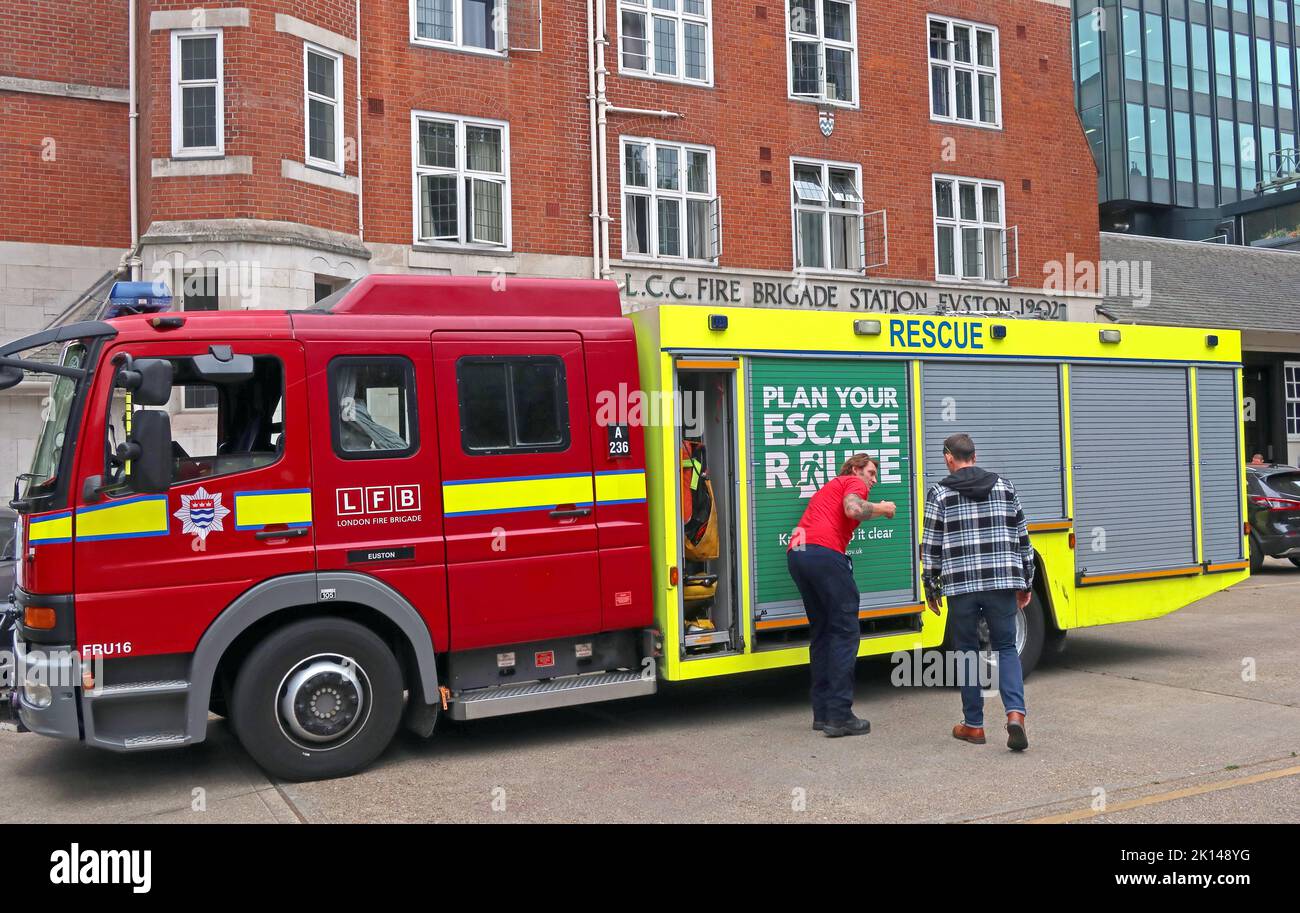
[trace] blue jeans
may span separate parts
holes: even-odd
[[[1022,666],[1015,642],[1017,613],[1016,590],[997,590],[956,595],[948,598],[949,624],[953,626],[953,639],[956,650],[969,657],[979,650],[978,622],[982,614],[987,624],[991,649],[998,653],[996,685],[1006,712],[1026,713]],[[964,680],[960,689],[966,726],[979,728],[983,726],[983,696],[978,682]]]
[[[788,551],[788,569],[802,597],[810,626],[810,652],[811,696],[815,721],[842,722],[851,718],[855,678],[855,665],[861,637],[858,619],[860,594],[853,576],[851,560],[844,554],[819,545],[808,545],[802,550]]]

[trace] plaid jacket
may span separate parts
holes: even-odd
[[[928,599],[994,590],[1029,590],[1034,577],[1034,552],[1030,542],[1025,518],[1014,487],[1008,480],[999,478],[985,501],[976,500],[938,482],[927,491],[921,549],[923,579]]]

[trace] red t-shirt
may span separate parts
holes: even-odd
[[[811,499],[792,537],[788,550],[793,547],[797,530],[802,529],[804,533],[803,543],[807,545],[820,545],[844,553],[859,523],[845,515],[842,501],[848,494],[857,494],[864,500],[868,499],[870,489],[862,479],[855,475],[836,476],[818,491]]]

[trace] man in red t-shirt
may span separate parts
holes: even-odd
[[[893,502],[868,503],[868,496],[878,477],[878,460],[865,453],[853,456],[842,465],[840,472],[813,496],[792,535],[787,555],[789,572],[801,594],[810,626],[810,664],[814,720],[813,729],[831,737],[865,734],[871,730],[869,722],[852,714],[855,664],[861,635],[858,622],[860,595],[846,549],[862,520],[895,517],[896,507]]]

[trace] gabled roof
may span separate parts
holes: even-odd
[[[1227,329],[1284,332],[1300,332],[1300,252],[1176,240],[1103,232],[1101,236],[1101,254],[1104,261],[1138,261],[1150,264],[1151,298],[1149,306],[1136,306],[1132,298],[1106,294],[1103,305],[1125,322],[1182,326],[1215,326]]]

